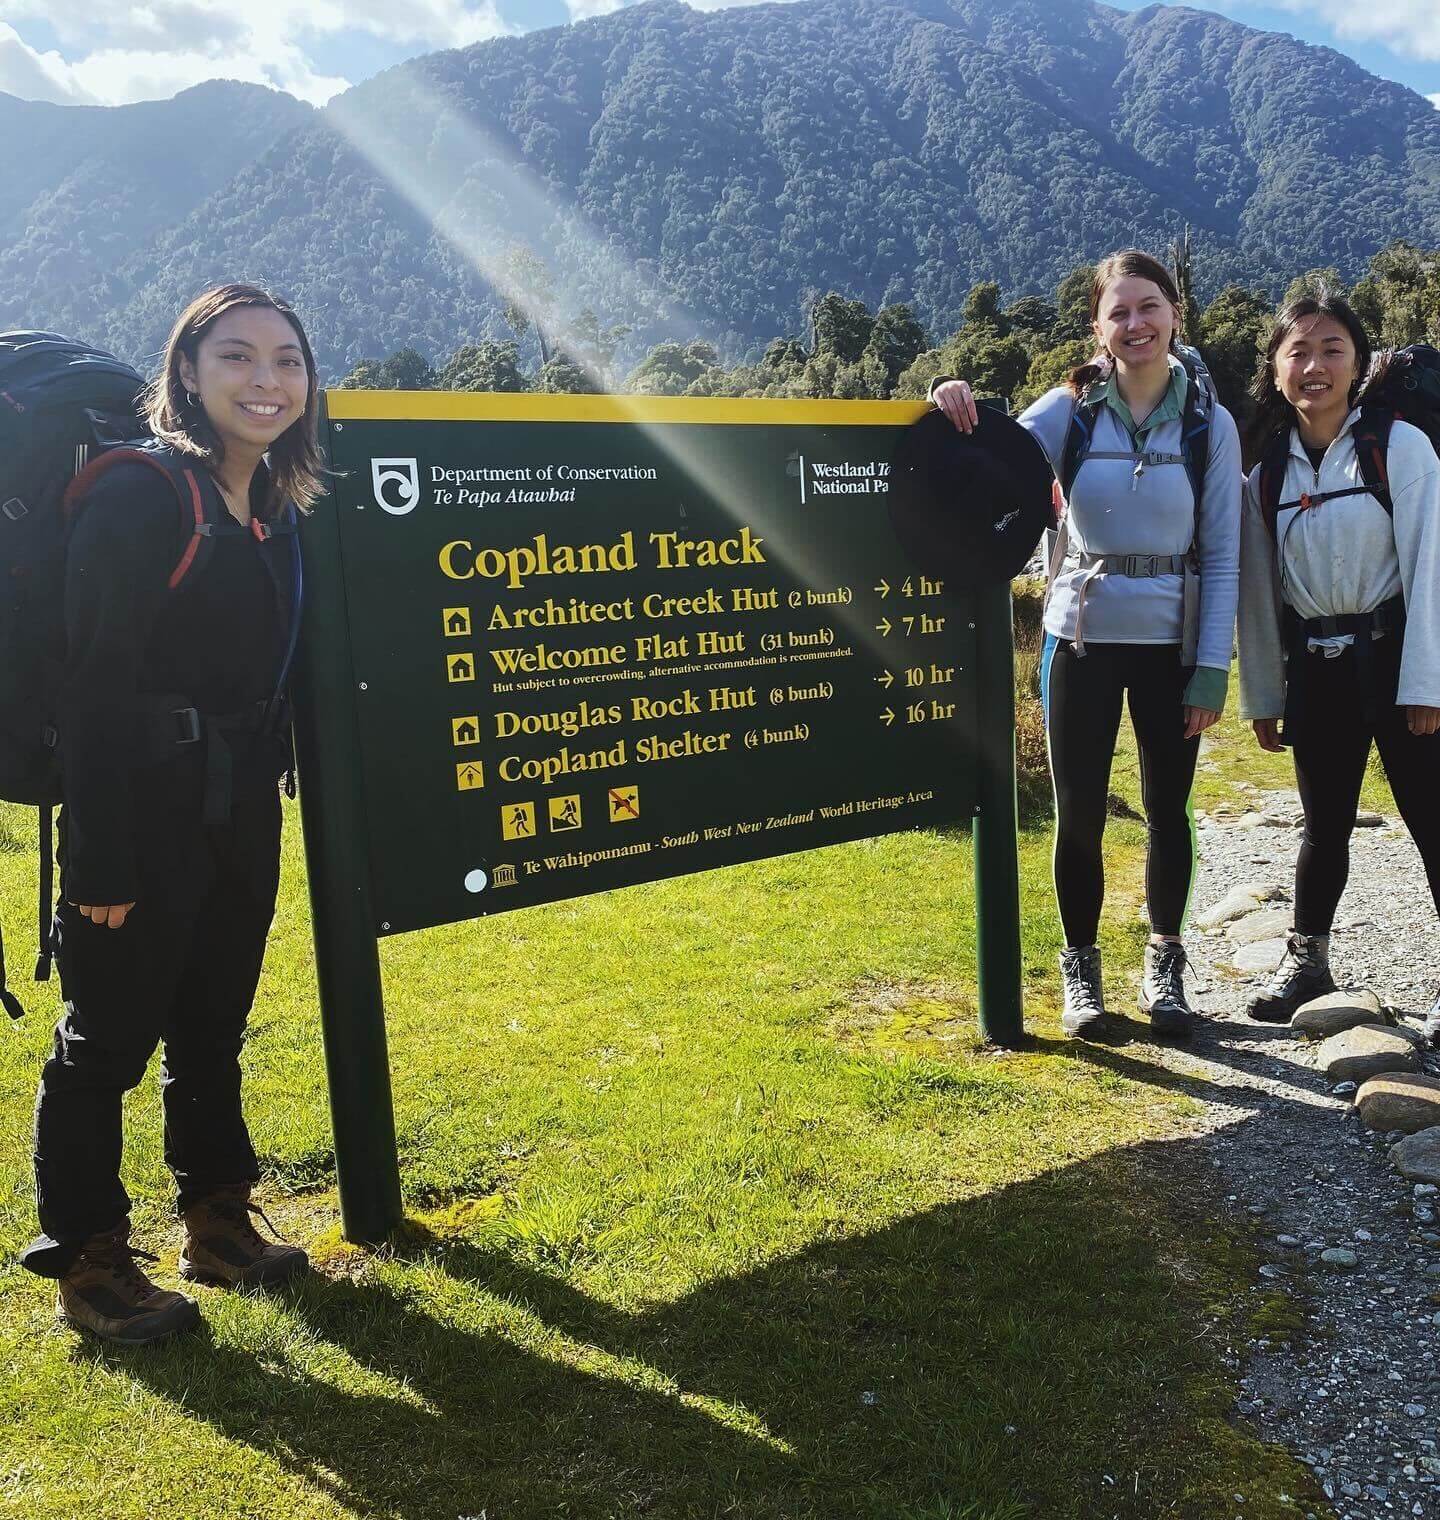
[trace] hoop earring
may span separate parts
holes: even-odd
[[[200,405],[200,398],[196,394],[186,390],[185,395],[188,404],[193,408],[198,408]]]

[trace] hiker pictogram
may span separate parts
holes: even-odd
[[[501,808],[502,837],[506,840],[516,840],[534,837],[536,830],[536,820],[535,805],[529,802],[507,804]]]
[[[552,832],[557,832],[581,828],[581,801],[578,795],[559,796],[548,799],[549,826]]]
[[[456,767],[457,788],[462,791],[481,789],[484,785],[483,764],[478,761],[458,763]]]
[[[609,821],[613,823],[639,818],[638,786],[627,786],[609,789]]]
[[[453,743],[458,746],[478,743],[480,738],[479,716],[469,715],[452,719],[452,735]]]
[[[443,608],[442,615],[444,633],[446,637],[454,637],[469,636],[471,632],[471,616],[470,609],[466,607]]]
[[[451,655],[447,659],[447,670],[448,678],[451,683],[475,681],[475,670],[472,655],[468,652]]]

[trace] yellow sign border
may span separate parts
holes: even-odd
[[[660,424],[863,426],[907,426],[931,410],[928,401],[858,401],[574,395],[547,395],[432,391],[332,390],[324,392],[328,414],[331,421],[378,420],[585,422]]]

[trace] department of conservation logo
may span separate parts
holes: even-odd
[[[384,511],[393,515],[405,515],[419,504],[420,492],[417,459],[386,458],[371,460],[373,494],[376,504]]]

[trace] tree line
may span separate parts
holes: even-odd
[[[628,328],[605,324],[588,308],[563,326],[554,320],[543,264],[522,253],[516,266],[525,272],[527,297],[505,309],[512,337],[465,342],[438,366],[413,347],[359,363],[339,384],[347,388],[566,393],[625,393],[656,396],[864,399],[923,399],[936,375],[963,375],[980,394],[1002,398],[1017,411],[1059,383],[1094,354],[1088,306],[1094,266],[1080,265],[1062,279],[1051,297],[1026,295],[1006,304],[999,283],[983,282],[970,289],[957,329],[933,345],[910,304],[893,303],[872,311],[863,301],[832,291],[814,301],[806,333],[773,338],[758,357],[727,366],[714,346],[702,338],[658,343],[627,373],[617,373],[613,360]],[[1335,269],[1310,269],[1292,281],[1281,302],[1318,285],[1347,296],[1382,348],[1423,340],[1440,343],[1440,253],[1397,240],[1375,255],[1364,277],[1350,287]],[[1183,300],[1186,337],[1202,351],[1222,400],[1244,427],[1254,410],[1247,392],[1277,308],[1266,293],[1237,283],[1225,286],[1203,310],[1196,304],[1188,238],[1181,238],[1169,252]]]

